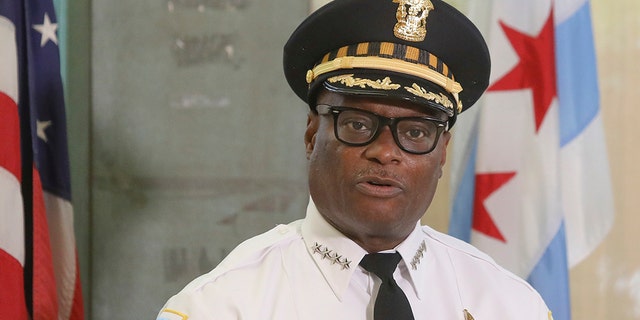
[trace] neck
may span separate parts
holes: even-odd
[[[415,225],[413,228],[400,231],[401,230],[390,231],[389,228],[383,230],[379,230],[371,232],[364,231],[352,233],[346,232],[337,228],[337,230],[360,246],[362,248],[369,253],[374,253],[393,249],[395,248],[408,238],[415,228]]]
[[[374,237],[356,238],[345,235],[348,237],[369,253],[374,253],[389,250],[391,250],[395,248],[406,239],[407,236],[397,239],[393,239],[378,237]]]

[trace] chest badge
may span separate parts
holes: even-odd
[[[473,316],[469,313],[467,309],[464,309],[464,312],[465,320],[474,320]]]
[[[416,42],[423,41],[426,35],[426,19],[428,16],[430,11],[435,8],[430,0],[393,0],[394,3],[400,3],[396,13],[397,22],[394,28],[394,35],[399,38],[408,41]]]

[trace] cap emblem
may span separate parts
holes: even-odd
[[[399,38],[408,41],[416,42],[423,41],[426,35],[426,19],[428,16],[430,11],[435,8],[430,0],[393,0],[394,3],[400,3],[396,13],[397,22],[394,28],[394,35]]]

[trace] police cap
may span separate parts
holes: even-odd
[[[474,104],[488,86],[490,71],[490,58],[487,46],[481,34],[474,24],[459,11],[441,0],[333,0],[307,17],[292,34],[285,46],[283,59],[285,76],[293,91],[313,109],[315,105],[315,96],[321,86],[330,91],[351,95],[376,96],[409,100],[415,103],[444,111],[449,117],[449,127],[453,125],[458,114]]]

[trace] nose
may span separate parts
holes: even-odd
[[[383,164],[398,163],[402,156],[402,151],[396,143],[391,130],[388,124],[379,130],[382,130],[376,139],[366,146],[364,154],[367,159]]]

